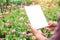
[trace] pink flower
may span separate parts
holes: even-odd
[[[17,31],[14,29],[13,28],[12,33],[15,33]]]
[[[27,22],[26,21],[25,26],[28,26],[29,24],[29,22]]]
[[[30,33],[26,35],[29,37],[32,36],[32,33]]]
[[[0,38],[0,40],[2,40],[2,38]]]
[[[28,20],[25,24],[25,26],[30,26],[30,22]]]
[[[7,8],[11,8],[10,4],[8,7],[7,5]]]
[[[10,23],[6,23],[6,26],[9,27],[10,27]]]
[[[26,32],[21,33],[24,35],[26,35]]]
[[[12,4],[12,7],[17,6],[14,4]]]
[[[18,20],[23,21],[25,19],[22,17]]]
[[[2,15],[0,15],[0,18],[2,18]]]
[[[4,13],[4,14],[8,14],[10,12],[7,11],[5,12]]]
[[[24,10],[24,6],[23,8],[21,4],[20,9],[20,10]]]
[[[25,26],[28,26],[27,22],[26,24],[25,22]]]

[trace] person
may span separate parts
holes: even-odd
[[[37,30],[35,29],[30,25],[31,30],[34,35],[33,39],[34,38],[33,40],[37,40],[35,39],[40,40],[60,40],[60,29],[59,31],[60,27],[60,24],[59,26],[60,22],[60,16],[59,14],[57,22],[55,21],[50,21],[48,22],[49,26],[44,29],[50,30],[54,30],[54,33],[51,38],[46,38],[41,31],[42,30]],[[35,1],[34,3],[33,1],[31,5],[35,5]]]
[[[34,39],[32,40],[35,40],[37,38],[39,40],[43,40],[47,39],[43,34],[41,31],[42,30],[37,30],[35,29],[30,25],[31,30],[34,35]],[[54,30],[57,25],[57,22],[53,21],[49,21],[48,24],[51,25],[45,28],[47,30]]]
[[[42,30],[37,30],[35,29],[30,25],[31,30],[34,35],[34,39],[32,40],[37,40],[35,39],[40,40],[60,40],[60,16],[59,14],[57,22],[55,21],[50,21],[47,23],[51,26],[49,26],[44,29],[49,29],[54,30],[54,33],[51,38],[47,38],[41,34],[44,34],[40,31]]]

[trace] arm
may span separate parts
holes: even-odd
[[[45,37],[41,34],[42,32],[40,30],[40,32],[32,27],[31,25],[30,27],[32,32],[38,40],[45,40],[47,38]]]
[[[58,24],[53,35],[49,40],[60,40],[60,16],[59,14],[57,22]]]
[[[39,40],[43,40],[47,39],[47,38],[43,36],[41,31],[39,30],[34,29],[30,24],[30,26],[31,30],[35,37],[36,38]],[[48,22],[48,23],[50,26],[48,28],[52,29],[52,26],[54,29],[57,25],[57,22],[53,21],[55,22],[50,22],[52,21]]]

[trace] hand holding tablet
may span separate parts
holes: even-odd
[[[42,28],[48,26],[48,24],[44,15],[42,9],[41,11],[41,7],[38,5],[33,5],[29,6],[25,6],[26,13],[30,21],[32,27],[36,29]]]

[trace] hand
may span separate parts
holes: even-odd
[[[39,40],[43,40],[48,39],[46,37],[41,34],[44,34],[40,31],[42,30],[37,30],[35,29],[30,25],[31,30],[35,37],[36,38]],[[44,29],[49,29],[47,30],[51,29],[50,30],[54,29],[57,25],[57,22],[53,21],[50,21],[48,22],[49,26]]]
[[[43,37],[41,30],[37,30],[35,29],[30,25],[31,30],[34,35],[37,39],[38,40],[43,40],[47,39],[44,35]]]
[[[48,24],[50,26],[45,27],[46,30],[54,30],[57,25],[57,22],[55,21],[49,21]]]

